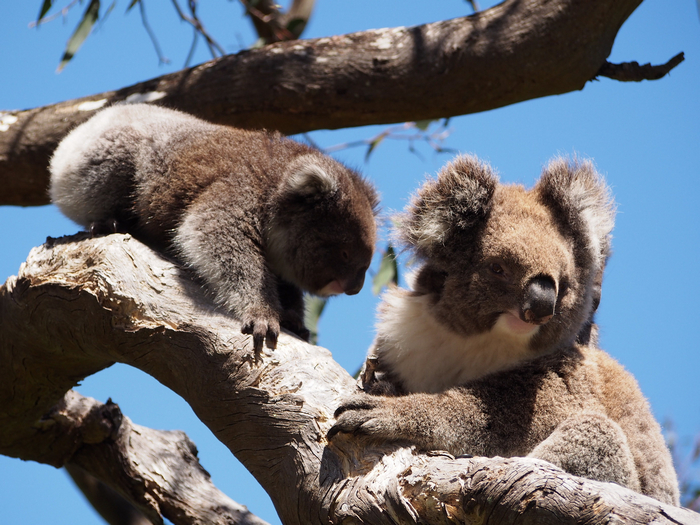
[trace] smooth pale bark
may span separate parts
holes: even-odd
[[[454,458],[446,454],[421,454],[409,449],[370,444],[354,436],[341,435],[330,444],[326,438],[336,406],[355,389],[354,381],[324,350],[282,333],[277,350],[253,355],[250,337],[241,335],[238,321],[215,309],[190,275],[126,234],[89,239],[86,235],[57,239],[32,251],[17,277],[11,277],[0,290],[0,453],[53,465],[75,465],[115,489],[145,515],[156,520],[160,512],[176,524],[220,522],[209,498],[222,498],[194,460],[193,447],[181,432],[156,432],[132,424],[111,404],[102,405],[69,391],[78,381],[118,361],[140,368],[182,396],[217,437],[242,461],[270,494],[284,523],[486,523],[649,523],[699,523],[700,515],[660,503],[618,486],[576,478],[544,462],[521,458]],[[227,511],[242,523],[256,523],[256,518],[225,498]]]
[[[382,29],[316,39],[282,42],[224,57],[187,69],[117,90],[29,110],[0,113],[0,204],[28,206],[47,204],[48,162],[52,151],[68,131],[101,108],[121,100],[154,101],[219,123],[248,128],[276,129],[288,134],[317,130],[440,118],[484,111],[535,98],[579,90],[600,73],[623,79],[656,78],[676,65],[682,56],[650,72],[630,63],[621,70],[606,62],[619,28],[642,0],[507,0],[501,4],[471,16],[417,26]]]

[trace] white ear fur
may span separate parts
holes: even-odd
[[[611,236],[616,212],[615,205],[611,192],[601,175],[597,173],[591,161],[568,160],[563,158],[556,158],[549,163],[545,170],[545,174],[549,175],[548,184],[559,188],[554,194],[567,201],[583,224],[588,247],[599,267],[603,267],[610,250]]]
[[[291,175],[285,180],[286,188],[290,193],[306,197],[311,197],[315,195],[321,195],[335,193],[338,189],[338,184],[337,180],[317,163],[313,157],[309,156],[303,156],[290,167]]]
[[[442,245],[450,230],[449,213],[444,207],[434,207],[425,209],[422,213],[414,218],[410,227],[410,233],[412,242],[415,247],[420,250],[426,250],[430,249],[436,245]]]
[[[399,220],[400,235],[409,244],[420,250],[429,251],[438,246],[443,245],[452,231],[470,228],[485,215],[498,180],[492,169],[473,155],[462,155],[457,157],[442,168],[436,179],[427,181],[415,195],[411,204]]]
[[[604,257],[609,249],[611,233],[614,226],[614,205],[609,190],[599,176],[596,184],[592,179],[574,179],[570,190],[573,198],[579,205],[579,212],[588,229],[589,245],[592,251],[600,257]],[[605,260],[599,260],[600,267],[605,264]]]

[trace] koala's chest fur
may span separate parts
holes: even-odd
[[[470,336],[464,336],[447,329],[430,312],[431,296],[410,294],[404,290],[394,289],[385,294],[378,329],[380,336],[374,351],[381,363],[395,374],[407,391],[435,393],[462,384],[485,375],[512,367],[531,357],[529,342],[535,332],[525,335],[514,334],[507,329],[500,319],[490,331]]]

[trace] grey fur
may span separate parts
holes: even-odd
[[[145,104],[110,106],[74,130],[60,143],[51,161],[51,199],[68,217],[88,228],[114,223],[153,246],[177,256],[207,282],[217,301],[242,321],[244,333],[253,334],[255,350],[259,351],[265,338],[269,347],[274,348],[281,325],[304,337],[309,337],[303,323],[303,290],[322,295],[358,293],[371,260],[375,239],[375,212],[378,197],[372,186],[351,170],[314,149],[276,134],[238,129],[211,124],[184,113]]]
[[[328,435],[347,432],[459,454],[494,456],[529,456],[547,460],[576,475],[617,483],[678,506],[679,492],[672,461],[658,425],[634,378],[598,347],[593,315],[599,299],[602,274],[609,252],[615,209],[609,190],[590,162],[551,161],[533,190],[500,184],[490,168],[473,157],[459,157],[423,186],[400,220],[398,235],[422,262],[414,278],[413,291],[389,289],[380,308],[378,332],[360,381],[366,393],[357,394],[337,409],[337,422]]]

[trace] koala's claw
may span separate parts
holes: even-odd
[[[382,403],[383,398],[362,393],[361,394],[357,394],[346,400],[337,408],[334,415],[338,419],[344,412],[352,410],[368,410],[379,407]]]
[[[384,420],[386,415],[381,409],[384,399],[378,396],[373,396],[366,394],[357,394],[343,403],[335,412],[336,422],[327,434],[329,440],[340,432],[347,433],[379,436],[384,434],[383,430],[387,426]]]
[[[276,347],[280,328],[278,321],[273,319],[265,319],[263,316],[252,319],[244,320],[241,332],[247,335],[252,335],[255,355],[259,355],[263,347],[263,342],[265,342],[267,347],[273,351]]]

